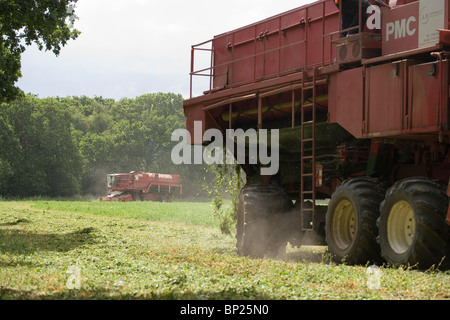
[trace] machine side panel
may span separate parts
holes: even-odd
[[[331,123],[337,123],[339,124],[356,138],[361,138],[363,131],[363,121],[364,87],[363,68],[357,68],[330,75],[329,92],[329,119]]]
[[[428,63],[416,65],[410,67],[410,89],[409,93],[410,107],[410,118],[408,122],[408,127],[412,130],[436,130],[440,125],[443,130],[448,130],[448,72],[449,64],[447,60],[443,65],[442,71],[438,63]]]

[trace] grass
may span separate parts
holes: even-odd
[[[300,300],[324,299],[331,300],[365,299],[382,300],[402,299],[431,300],[450,300],[450,273],[437,271],[422,272],[414,270],[381,267],[381,285],[373,290],[368,284],[368,275],[366,266],[351,266],[334,264],[328,261],[325,247],[289,248],[286,260],[281,261],[245,258],[235,254],[235,238],[221,234],[212,216],[212,209],[209,203],[157,203],[151,202],[115,203],[55,201],[0,201],[0,299],[134,299],[193,299],[229,300],[233,299]]]
[[[202,226],[207,227],[216,227],[217,223],[210,212],[211,204],[207,203],[173,202],[169,203],[155,202],[128,202],[130,203],[114,202],[84,201],[43,201],[32,201],[33,208],[40,209],[47,211],[66,211],[72,213],[92,214],[96,215],[109,216],[156,221],[177,222],[185,224]]]

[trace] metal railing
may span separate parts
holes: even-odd
[[[228,67],[229,70],[238,63],[247,62],[253,64],[253,77],[250,81],[238,82],[234,81],[233,74],[226,74],[230,79],[228,87],[239,86],[244,84],[258,81],[258,77],[256,73],[256,64],[259,57],[275,53],[278,53],[276,72],[269,75],[264,75],[264,79],[278,77],[291,73],[299,71],[299,68],[309,69],[315,67],[321,67],[333,64],[334,60],[333,52],[335,51],[333,41],[339,38],[341,33],[359,28],[360,32],[362,30],[361,26],[354,27],[346,30],[341,30],[341,12],[337,9],[327,14],[326,9],[327,2],[335,4],[333,0],[322,0],[298,8],[279,15],[266,21],[271,21],[278,19],[279,29],[271,33],[256,34],[257,23],[249,26],[255,28],[255,36],[245,43],[253,42],[255,47],[254,52],[256,53],[244,57],[235,59],[233,55],[234,48],[244,44],[244,42],[240,43],[234,43],[234,39],[235,31],[229,32],[198,44],[192,46],[191,51],[190,92],[190,97],[193,98],[194,79],[198,77],[209,77],[209,87],[202,91],[206,94],[214,92],[214,78],[219,76],[218,70]],[[308,58],[308,46],[311,39],[309,39],[310,34],[309,27],[318,21],[322,21],[321,57],[320,62],[309,63]],[[303,46],[303,62],[289,69],[282,70],[282,51],[296,46]],[[230,36],[234,38],[228,44],[228,48],[231,52],[231,60],[218,64],[214,62],[215,52],[214,45],[223,37],[228,37]],[[305,30],[303,39],[284,45],[281,44],[281,39],[289,30],[297,27]],[[276,48],[257,52],[256,48],[257,42],[276,34],[278,34],[279,44]],[[281,19],[288,14],[294,13],[301,10],[305,10],[306,14],[306,19],[302,19],[293,25],[282,28],[281,23]],[[208,52],[210,55],[206,66],[198,69],[195,68],[197,52]],[[327,19],[335,15],[339,15],[339,21],[331,32],[325,32],[325,25]],[[309,15],[310,8],[322,4],[322,16],[312,19]],[[324,52],[328,49],[328,55]]]

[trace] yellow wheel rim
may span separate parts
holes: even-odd
[[[389,215],[387,225],[387,234],[389,243],[393,251],[398,254],[402,254],[406,252],[410,248],[413,243],[415,235],[416,229],[416,224],[414,216],[414,212],[411,206],[408,202],[404,201],[398,201],[392,208]]]
[[[347,200],[342,200],[336,207],[333,219],[333,226],[335,242],[340,249],[346,249],[351,246],[355,237],[356,233],[356,212],[351,202]]]

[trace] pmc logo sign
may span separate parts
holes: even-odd
[[[407,19],[395,20],[397,21],[386,23],[386,42],[391,41],[392,37],[396,40],[404,38],[408,36],[411,37],[415,35],[417,30],[417,21],[415,16],[412,16]]]
[[[439,42],[439,29],[445,29],[448,24],[448,1],[444,0],[421,0],[390,10],[383,11],[383,55],[385,55],[437,45]]]

